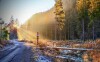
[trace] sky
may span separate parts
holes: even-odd
[[[32,15],[37,13],[46,11],[53,7],[55,3],[55,1],[53,0],[0,0],[0,18],[1,18],[6,21],[9,21],[12,15],[15,20],[17,18],[19,20],[20,24],[26,23],[24,22],[27,21]]]

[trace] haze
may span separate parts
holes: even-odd
[[[34,14],[40,12],[44,12],[48,10],[54,6],[55,2],[54,0],[1,0],[0,3],[0,17],[3,18],[4,21],[9,21],[11,16],[13,16],[15,20],[17,17],[20,22],[20,24],[26,23],[24,22],[26,21]]]

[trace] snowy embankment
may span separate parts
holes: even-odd
[[[40,62],[52,62],[48,57],[41,55],[37,57],[39,58],[35,61]]]

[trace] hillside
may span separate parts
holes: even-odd
[[[49,10],[45,12],[42,12],[35,14],[31,17],[30,18],[25,24],[21,26],[23,28],[31,31],[37,33],[35,32],[40,32],[41,34],[46,37],[45,34],[46,36],[46,31],[49,33],[51,33],[51,31],[54,33],[54,28],[56,27],[54,27],[56,22],[55,17],[55,13],[54,15],[55,8],[54,7]],[[75,7],[74,2],[75,4],[75,0],[62,0],[63,2],[64,12],[65,10],[66,14],[70,12],[67,11],[70,11],[70,8],[71,10],[74,5]],[[54,35],[50,35],[50,34],[47,36],[51,37]],[[27,29],[27,27],[28,27],[28,28]],[[52,29],[51,28],[52,26]],[[43,34],[44,34],[45,35],[43,35]],[[51,29],[51,30],[50,30],[50,29]]]

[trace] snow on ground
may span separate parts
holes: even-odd
[[[63,55],[61,56],[56,56],[56,58],[68,59],[74,60],[76,62],[83,62],[82,58],[78,57],[74,57],[69,55]]]
[[[9,42],[14,44],[15,45],[25,44],[22,42],[20,42],[16,39],[12,40],[9,41]]]
[[[33,53],[33,58],[35,61],[36,62],[52,62],[52,59],[42,54],[44,53],[38,48],[32,48],[35,49],[33,51],[34,55]]]
[[[35,61],[40,62],[51,62],[51,60],[48,60],[50,59],[45,56],[41,56],[43,55],[39,56],[37,60]]]

